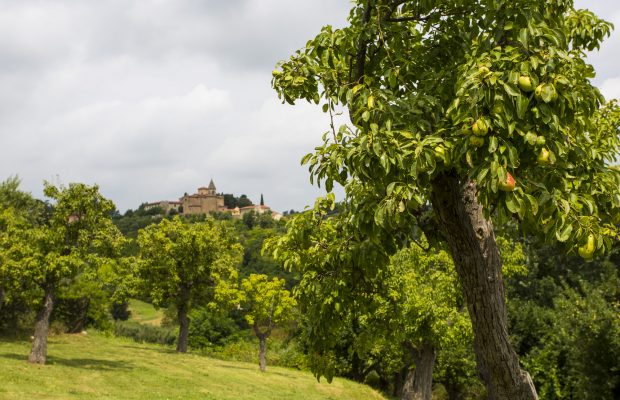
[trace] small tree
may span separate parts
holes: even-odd
[[[236,278],[236,265],[240,257],[240,246],[234,239],[229,229],[223,224],[216,225],[212,219],[207,219],[204,223],[188,224],[177,216],[171,220],[163,220],[157,225],[152,225],[139,232],[138,239],[142,260],[137,265],[137,277],[140,290],[152,299],[154,305],[159,307],[171,304],[176,306],[179,325],[179,334],[177,346],[177,352],[186,352],[188,345],[189,320],[188,313],[194,305],[207,303],[213,300],[216,287],[223,278]]]
[[[245,317],[247,321],[252,327],[254,333],[259,340],[259,364],[260,370],[264,372],[266,369],[266,341],[275,326],[291,320],[293,315],[292,312],[296,305],[296,301],[285,288],[285,279],[274,278],[269,282],[267,275],[252,274],[241,282],[242,295],[241,306],[246,313]]]
[[[36,317],[34,339],[28,362],[44,364],[47,356],[47,340],[50,318],[59,286],[68,284],[80,273],[96,273],[103,264],[108,264],[120,255],[118,251],[125,240],[111,221],[111,213],[115,208],[113,203],[100,195],[97,186],[89,186],[79,183],[73,183],[66,187],[58,187],[45,182],[44,194],[54,202],[52,214],[43,225],[34,227],[23,233],[30,249],[20,261],[21,267],[18,271],[24,280],[30,280],[43,290],[43,297],[41,305]]]

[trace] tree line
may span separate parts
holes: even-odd
[[[78,319],[79,328],[86,326],[86,316],[98,293],[108,297],[112,304],[122,304],[130,296],[144,297],[157,307],[174,307],[179,327],[177,352],[187,352],[190,321],[188,316],[193,308],[201,306],[226,309],[235,307],[240,310],[259,340],[259,356],[261,371],[266,367],[266,341],[275,326],[291,319],[296,304],[286,287],[286,280],[249,272],[243,268],[244,252],[233,224],[226,220],[218,221],[211,217],[185,218],[170,216],[139,229],[133,246],[113,222],[115,206],[99,193],[98,187],[75,183],[64,186],[45,183],[43,192],[49,201],[36,200],[27,193],[20,191],[17,176],[0,183],[0,284],[0,323],[17,325],[22,310],[34,310],[32,349],[28,358],[30,363],[45,364],[47,356],[47,341],[51,319],[59,294],[80,293],[70,307],[64,307],[63,311]],[[245,276],[239,279],[239,268]],[[68,327],[71,333],[79,329]]]

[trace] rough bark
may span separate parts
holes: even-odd
[[[267,337],[264,334],[259,336],[259,367],[262,373],[266,371],[266,341]]]
[[[436,358],[436,350],[431,344],[425,344],[418,348],[411,348],[411,352],[415,366],[413,371],[409,370],[402,391],[401,400],[432,400],[432,379],[434,366]]]
[[[478,371],[487,388],[489,400],[526,400],[539,399],[529,374],[520,367],[518,357],[509,340],[501,260],[492,225],[484,216],[483,209],[477,199],[477,189],[475,183],[470,180],[461,181],[453,174],[444,173],[437,176],[433,182],[432,203],[445,235],[465,297],[474,332],[474,346]]]
[[[50,284],[45,287],[44,302],[37,314],[35,325],[34,338],[31,351],[28,360],[30,363],[45,364],[47,356],[47,338],[49,330],[50,318],[54,304],[54,286]]]
[[[188,287],[184,286],[181,289],[181,295],[180,293],[181,300],[177,307],[177,315],[179,323],[179,334],[177,346],[176,351],[182,353],[186,353],[188,348],[188,342],[189,326],[190,322],[188,317],[189,301],[189,297],[190,291]]]

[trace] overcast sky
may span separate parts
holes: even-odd
[[[16,173],[22,180],[22,188],[41,198],[43,180],[99,184],[104,195],[114,200],[121,212],[149,201],[178,199],[185,192],[192,193],[213,178],[219,192],[246,194],[257,203],[263,192],[266,203],[276,210],[304,209],[320,192],[309,184],[307,169],[299,165],[300,158],[315,147],[329,124],[325,115],[315,108],[301,103],[294,107],[281,104],[270,86],[271,73],[276,62],[287,57],[327,24],[344,25],[348,10],[348,0],[73,0],[0,0],[0,181]],[[598,71],[596,82],[608,98],[620,98],[620,34],[616,32],[590,60]],[[577,7],[587,7],[620,26],[620,0],[576,0]]]

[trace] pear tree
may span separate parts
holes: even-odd
[[[204,222],[192,224],[183,220],[177,216],[171,220],[165,219],[158,224],[149,226],[139,231],[138,240],[140,251],[140,260],[136,265],[135,278],[138,291],[151,298],[154,305],[158,307],[172,305],[176,307],[179,326],[179,335],[177,343],[177,351],[182,353],[187,352],[190,320],[188,314],[195,305],[206,305],[214,300],[219,285],[230,280],[236,280],[237,274],[236,265],[240,262],[241,248],[234,236],[231,228],[224,224],[217,224],[210,218]]]
[[[292,104],[299,99],[322,105],[326,113],[348,112],[350,123],[328,130],[321,145],[302,160],[310,169],[312,179],[331,191],[335,183],[344,185],[351,223],[393,252],[419,231],[448,245],[472,322],[477,367],[491,399],[537,399],[537,392],[528,373],[521,366],[509,340],[501,259],[491,220],[500,224],[515,219],[524,231],[566,244],[567,252],[580,251],[588,259],[604,253],[618,237],[617,217],[620,206],[620,171],[609,167],[619,155],[620,108],[615,101],[607,102],[591,82],[595,71],[585,60],[586,52],[597,49],[613,27],[589,11],[575,9],[572,0],[537,1],[533,0],[353,0],[348,25],[340,30],[327,26],[274,71],[272,83],[282,100]]]
[[[296,301],[285,287],[285,280],[274,277],[271,281],[266,275],[262,274],[250,274],[249,277],[241,281],[240,306],[245,314],[245,318],[259,341],[259,369],[264,372],[266,369],[266,358],[267,340],[276,326],[281,325],[292,320],[295,317],[293,312],[296,305]]]
[[[40,288],[43,294],[36,317],[33,343],[29,359],[31,363],[45,364],[47,355],[47,338],[50,320],[58,290],[63,285],[70,284],[74,278],[80,274],[92,274],[104,265],[108,265],[120,257],[120,251],[124,243],[124,238],[111,221],[111,213],[115,208],[113,202],[105,198],[100,194],[97,186],[90,186],[79,183],[72,183],[67,186],[56,186],[46,182],[44,186],[44,193],[52,202],[51,216],[44,222],[21,233],[25,236],[29,251],[25,252],[20,262],[24,277]]]

